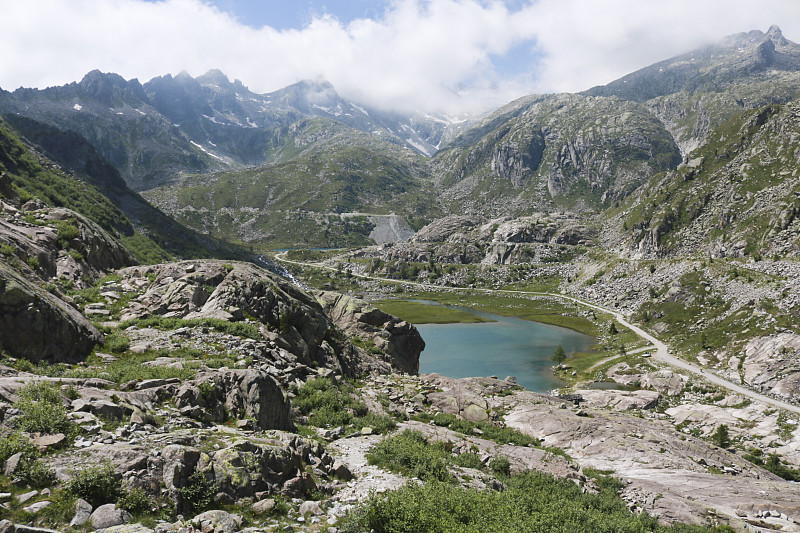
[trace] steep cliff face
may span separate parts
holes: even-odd
[[[691,154],[688,162],[675,171],[653,181],[640,192],[625,211],[623,225],[633,239],[637,252],[645,256],[670,255],[683,255],[700,252],[713,257],[732,257],[800,254],[800,227],[797,219],[800,209],[797,177],[800,155],[797,145],[800,134],[800,100],[795,100],[782,106],[772,105],[735,117],[710,134],[706,145]]]
[[[493,116],[475,128],[482,136],[467,132],[449,149],[443,151],[432,164],[434,180],[446,199],[467,211],[493,214],[518,214],[527,209],[559,206],[582,210],[601,209],[626,196],[653,174],[675,167],[680,159],[679,150],[659,121],[641,105],[612,98],[599,98],[574,95],[555,95],[527,99],[511,112],[501,115],[506,121]]]

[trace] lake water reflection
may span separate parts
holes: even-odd
[[[554,363],[550,359],[556,347],[561,344],[567,352],[586,352],[596,339],[565,328],[487,313],[480,312],[467,308],[453,307],[496,321],[476,324],[422,324],[416,326],[426,343],[426,347],[420,358],[420,373],[436,373],[455,378],[495,375],[502,379],[507,376],[515,376],[519,384],[532,391],[547,392],[560,385],[551,372]]]

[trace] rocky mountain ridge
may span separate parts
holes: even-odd
[[[262,95],[251,92],[237,80],[231,83],[221,71],[213,70],[195,79],[183,72],[174,77],[170,75],[155,78],[144,84],[135,79],[127,81],[115,74],[92,71],[77,83],[42,90],[30,89],[0,92],[0,114],[21,115],[63,130],[73,131],[84,137],[114,166],[133,189],[139,191],[166,183],[179,174],[247,167],[278,162],[273,153],[283,147],[291,125],[301,120],[317,117],[332,119],[356,132],[367,133],[381,140],[410,148],[426,155],[432,155],[451,130],[461,128],[464,124],[423,114],[403,116],[365,108],[342,99],[328,82],[304,81],[273,93]]]

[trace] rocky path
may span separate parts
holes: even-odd
[[[488,294],[510,294],[551,297],[571,301],[585,307],[597,310],[611,315],[621,324],[630,329],[640,337],[653,345],[654,349],[653,358],[707,380],[712,383],[754,400],[795,413],[800,414],[800,407],[780,400],[769,397],[718,376],[697,365],[688,362],[671,354],[667,345],[651,334],[628,321],[623,314],[599,305],[582,300],[571,296],[555,293],[502,289],[479,289],[456,287],[442,287],[423,283],[370,276],[353,272],[352,276],[364,279],[415,286],[428,290],[433,290],[463,292],[482,292]],[[286,258],[286,252],[275,254],[276,260],[296,265],[337,271],[333,267],[312,263],[293,261]]]

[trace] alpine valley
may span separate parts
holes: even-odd
[[[250,531],[404,532],[567,531],[667,532],[800,531],[800,101],[800,48],[773,25],[766,33],[750,30],[580,93],[528,95],[486,115],[447,116],[382,110],[346,100],[324,80],[304,81],[269,94],[256,94],[216,69],[194,79],[185,72],[140,82],[97,70],[66,86],[0,93],[0,531],[215,532]],[[513,376],[452,377],[418,372],[426,344],[415,324],[483,321],[483,310],[572,329],[596,339],[586,354],[552,346],[559,389],[545,393],[524,390]]]

